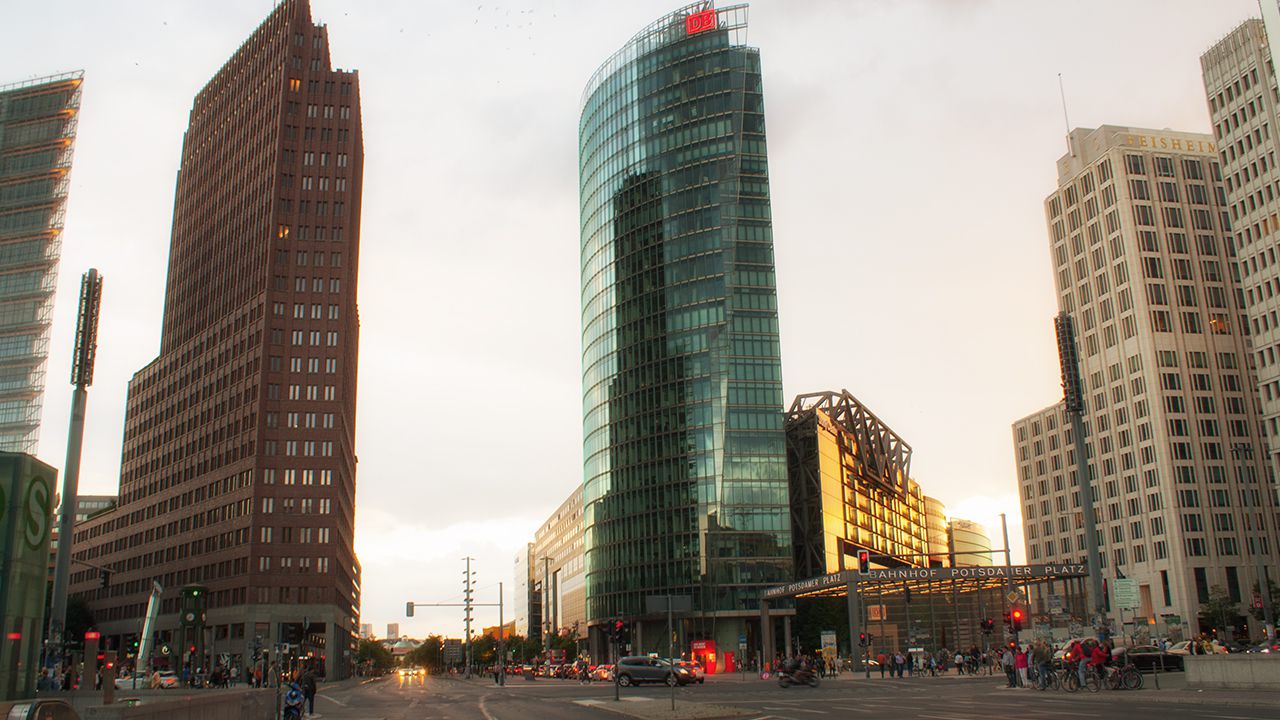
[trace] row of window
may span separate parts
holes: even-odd
[[[260,530],[260,542],[269,544],[275,542],[286,544],[294,543],[309,544],[314,543],[325,544],[329,543],[330,529],[326,527],[315,528],[309,527],[298,527],[284,526],[276,529],[270,526],[262,526]]]

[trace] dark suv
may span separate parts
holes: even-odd
[[[694,680],[687,669],[678,667],[673,670],[670,664],[659,659],[645,656],[623,657],[617,664],[615,671],[618,685],[627,686],[644,683],[664,683],[670,686],[678,684],[682,686]]]

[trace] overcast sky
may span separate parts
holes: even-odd
[[[847,387],[914,447],[913,474],[956,515],[985,523],[999,546],[998,512],[1009,513],[1015,561],[1022,557],[1010,424],[1060,398],[1051,317],[1056,313],[1042,207],[1066,143],[1057,76],[1063,74],[1072,125],[1114,124],[1209,133],[1198,56],[1257,9],[1256,0],[905,0],[761,1],[751,4],[749,42],[762,53],[786,395]],[[501,581],[511,608],[514,554],[581,479],[577,127],[581,90],[598,65],[642,27],[681,4],[651,0],[523,3],[312,0],[314,18],[329,26],[334,64],[360,70],[366,153],[361,265],[356,548],[364,567],[362,618],[381,636],[392,621],[406,634],[462,634],[459,608],[421,609],[414,621],[403,618],[404,601],[455,602],[461,598],[462,556],[477,557],[478,602],[494,602]],[[105,275],[98,361],[89,400],[81,492],[115,494],[118,482],[126,384],[158,351],[173,194],[182,138],[193,97],[275,5],[271,0],[10,3],[0,14],[0,84],[80,67],[85,83],[67,219],[39,456],[61,468],[70,401],[68,378],[79,275],[94,266]],[[497,624],[496,608],[476,611],[481,624]]]

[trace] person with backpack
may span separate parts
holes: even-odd
[[[309,667],[303,674],[298,683],[306,701],[308,707],[307,711],[308,715],[315,716],[314,705],[317,688],[316,678],[314,673]]]

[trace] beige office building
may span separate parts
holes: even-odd
[[[1134,578],[1139,587],[1138,631],[1174,635],[1211,629],[1197,623],[1200,606],[1217,586],[1238,601],[1245,600],[1254,581],[1252,547],[1267,555],[1267,565],[1275,562],[1274,530],[1261,517],[1274,514],[1275,496],[1259,491],[1268,476],[1249,343],[1250,324],[1243,312],[1216,145],[1209,135],[1111,126],[1071,131],[1070,152],[1058,161],[1058,187],[1045,202],[1058,305],[1074,317],[1086,409],[1085,420],[1103,576]],[[1032,563],[1085,560],[1085,545],[1076,479],[1075,444],[1061,402],[1015,422],[1013,431],[1028,560]],[[1260,624],[1236,619],[1237,631],[1259,636]],[[1114,603],[1110,615],[1119,631],[1120,610]]]
[[[582,512],[583,514],[582,487],[577,485],[568,497],[535,533],[529,567],[535,587],[539,589],[540,620],[543,633],[574,636],[584,648],[587,635]],[[530,624],[536,621],[531,617]]]
[[[1280,448],[1280,267],[1275,259],[1280,241],[1280,173],[1277,169],[1276,144],[1270,129],[1277,126],[1277,82],[1271,63],[1273,42],[1268,35],[1280,35],[1280,11],[1275,0],[1260,2],[1265,21],[1250,18],[1203,55],[1201,62],[1209,112],[1219,154],[1240,275],[1240,285],[1250,325],[1254,365],[1257,373],[1264,432],[1269,446],[1271,475],[1267,479],[1273,495]],[[1280,519],[1271,517],[1273,531]],[[1272,572],[1271,581],[1280,580]]]

